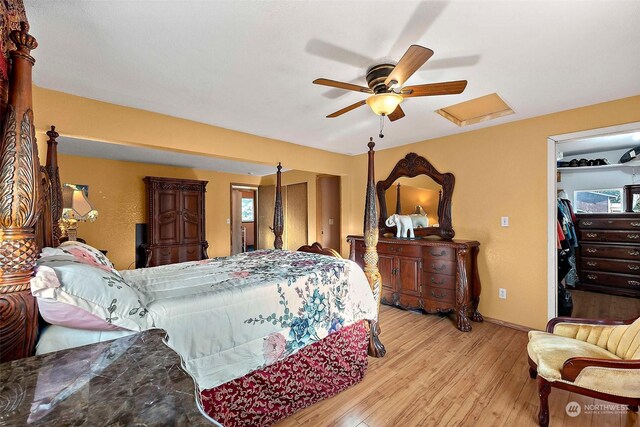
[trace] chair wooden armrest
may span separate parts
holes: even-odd
[[[546,328],[546,332],[553,333],[554,329],[557,324],[564,323],[582,324],[593,325],[601,325],[605,326],[609,325],[613,326],[618,325],[628,325],[634,322],[637,318],[626,320],[600,319],[579,318],[565,317],[557,317],[550,320],[547,324]]]
[[[562,379],[573,382],[584,368],[591,367],[595,367],[617,369],[640,369],[640,360],[620,360],[604,359],[580,357],[574,357],[576,358],[571,358],[565,361],[561,370]]]

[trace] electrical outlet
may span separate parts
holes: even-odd
[[[507,297],[507,290],[503,288],[499,288],[499,298],[502,299],[506,299]]]
[[[504,227],[508,227],[509,225],[509,217],[505,216],[501,217],[501,226]]]

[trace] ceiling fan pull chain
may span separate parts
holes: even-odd
[[[380,115],[380,131],[379,136],[380,138],[384,138],[383,130],[384,128],[384,121],[385,115]]]

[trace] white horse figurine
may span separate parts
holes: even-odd
[[[410,215],[404,215],[392,214],[384,223],[389,227],[396,226],[397,229],[396,234],[396,238],[406,238],[407,236],[411,238],[415,238],[412,219]]]

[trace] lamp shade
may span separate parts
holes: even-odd
[[[393,112],[404,99],[402,96],[394,93],[382,93],[373,95],[367,98],[366,102],[376,115],[383,115],[387,116]]]
[[[91,205],[84,191],[72,185],[65,185],[63,188],[63,210],[62,217],[67,220],[86,221],[95,221],[98,215],[98,213]]]

